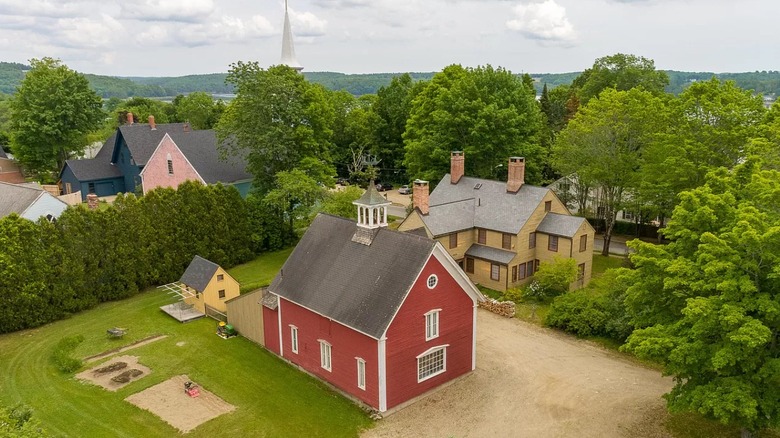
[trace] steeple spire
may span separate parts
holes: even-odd
[[[285,0],[285,12],[283,29],[282,48],[281,59],[280,64],[288,66],[300,72],[303,68],[298,61],[296,57],[293,42],[293,37],[289,17],[287,0]]]

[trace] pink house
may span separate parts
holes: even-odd
[[[142,188],[144,193],[158,187],[165,187],[176,188],[182,183],[188,180],[197,181],[206,184],[204,180],[198,173],[194,167],[172,139],[168,133],[166,133],[143,168],[140,173]]]
[[[263,322],[266,348],[379,412],[401,407],[441,385],[475,369],[476,325],[477,302],[484,298],[443,247],[436,241],[420,236],[388,230],[386,206],[390,204],[369,184],[369,191],[356,203],[359,214],[359,222],[327,215],[318,215],[269,288],[263,300]]]

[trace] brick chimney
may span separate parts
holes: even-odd
[[[152,130],[156,130],[156,125],[155,120],[153,115],[149,115],[148,118],[148,123],[151,129]]]
[[[423,215],[427,215],[429,211],[429,188],[428,181],[424,181],[419,179],[414,181],[413,190],[413,206],[418,209]]]
[[[132,125],[134,122],[133,112],[128,112],[126,115],[126,122],[128,125]]]
[[[186,121],[183,125],[183,131],[186,132],[190,132],[190,124],[187,122]]]
[[[457,184],[461,178],[464,174],[464,158],[463,151],[451,151],[451,184]]]
[[[88,207],[89,209],[94,210],[98,209],[98,197],[95,193],[91,193],[87,195],[87,199]]]
[[[516,193],[524,183],[525,162],[523,157],[509,157],[508,169],[507,192]]]

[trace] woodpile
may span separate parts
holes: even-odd
[[[506,301],[500,302],[494,299],[490,298],[486,298],[485,301],[480,302],[479,306],[483,308],[499,315],[511,318],[515,316],[515,303],[511,301]]]

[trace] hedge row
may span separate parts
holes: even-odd
[[[0,334],[42,325],[106,301],[126,298],[147,287],[177,281],[195,254],[227,267],[250,260],[258,253],[288,246],[293,239],[286,227],[282,213],[253,198],[242,199],[235,187],[206,186],[193,182],[185,182],[176,190],[165,188],[157,189],[140,198],[133,195],[119,196],[111,208],[92,210],[79,206],[68,208],[54,224],[44,221],[33,222],[11,215],[0,220]]]

